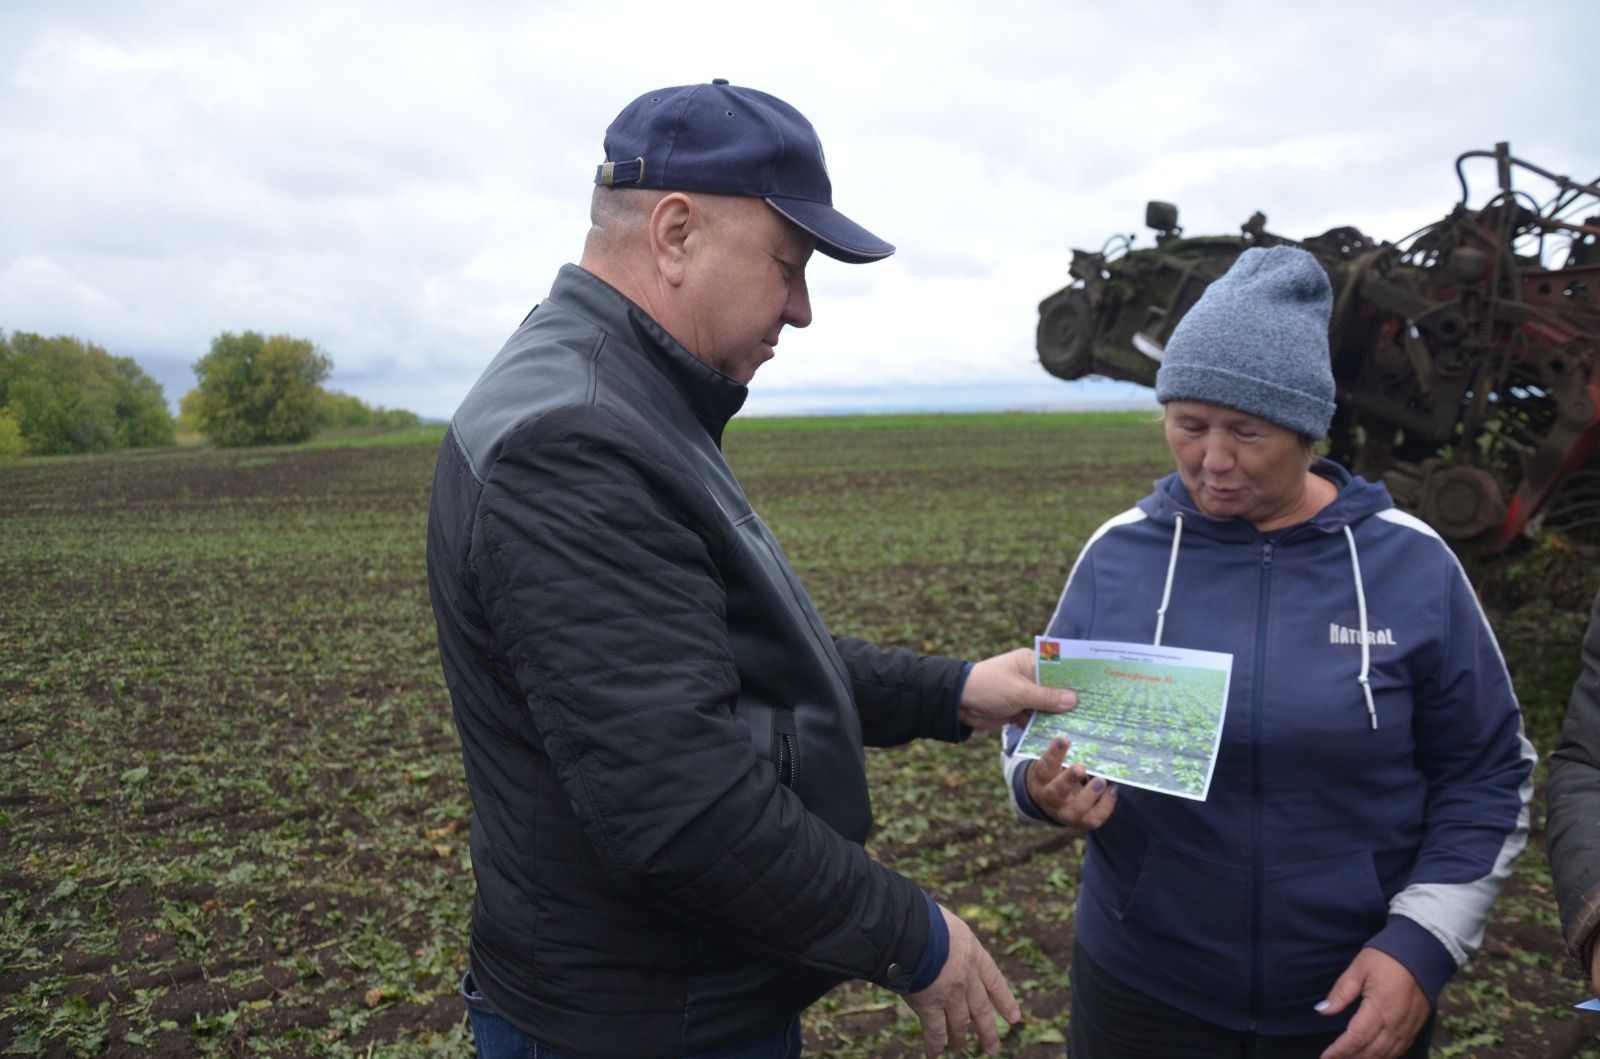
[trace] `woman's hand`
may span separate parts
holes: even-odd
[[[1104,824],[1115,808],[1117,788],[1102,777],[1090,778],[1081,764],[1061,767],[1071,740],[1058,736],[1042,756],[1029,764],[1026,781],[1028,794],[1039,808],[1056,821],[1068,826],[1088,830],[1096,829]]]
[[[1360,1005],[1344,1032],[1323,1054],[1322,1059],[1394,1059],[1409,1048],[1431,1012],[1430,1002],[1409,971],[1394,958],[1375,948],[1363,948],[1331,989],[1327,999],[1316,1005],[1316,1010],[1325,1015],[1337,1015],[1359,998]]]

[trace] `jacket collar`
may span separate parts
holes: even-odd
[[[748,394],[748,387],[699,360],[661,327],[649,314],[606,282],[576,264],[562,266],[547,299],[584,318],[622,342],[623,354],[639,362],[634,365],[618,365],[623,371],[631,367],[654,374],[676,391],[719,446],[726,423],[740,410]],[[642,356],[630,357],[635,350]]]

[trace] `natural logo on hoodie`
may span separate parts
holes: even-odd
[[[1364,632],[1359,628],[1353,628],[1336,623],[1329,623],[1329,642],[1335,644],[1349,644],[1360,645],[1364,639],[1367,644],[1377,646],[1395,646],[1396,641],[1391,628],[1373,628],[1369,626]]]

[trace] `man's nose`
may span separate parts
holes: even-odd
[[[806,279],[802,275],[789,284],[789,292],[784,314],[784,321],[791,326],[804,329],[812,320],[812,313]]]

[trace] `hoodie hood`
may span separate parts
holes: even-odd
[[[1311,467],[1311,472],[1332,481],[1338,490],[1336,499],[1307,522],[1273,532],[1278,534],[1305,530],[1333,534],[1373,514],[1394,507],[1393,502],[1384,486],[1354,475],[1333,461],[1318,457]],[[1149,518],[1161,525],[1170,526],[1181,516],[1185,532],[1196,532],[1218,540],[1253,541],[1264,535],[1247,520],[1236,516],[1220,519],[1203,514],[1194,504],[1178,473],[1174,472],[1155,481],[1153,492],[1138,502],[1137,507]]]

